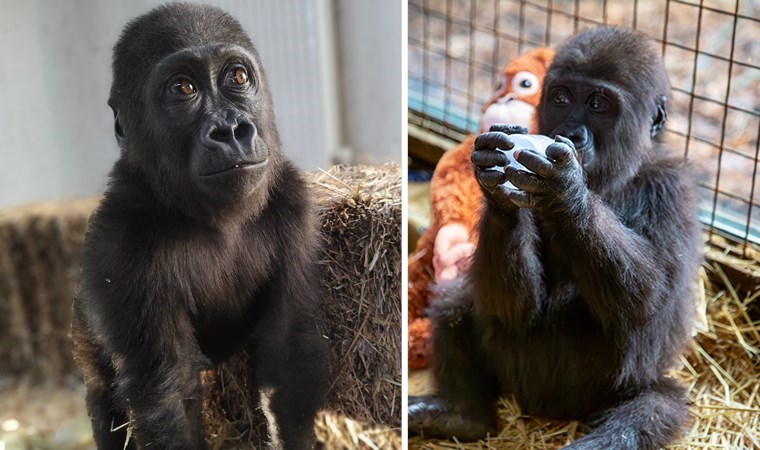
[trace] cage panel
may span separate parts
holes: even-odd
[[[760,134],[760,69],[760,2],[743,0],[636,0],[629,2],[602,0],[410,0],[409,85],[410,111],[457,133],[476,131],[482,106],[491,95],[501,66],[519,54],[540,46],[556,47],[576,32],[606,23],[635,28],[650,37],[662,52],[672,87],[672,92],[665,132],[668,147],[676,154],[684,155],[692,162],[699,182],[700,216],[707,230],[734,238],[744,244],[760,242],[760,185],[757,181],[758,138]],[[438,20],[421,20],[420,16],[434,15]],[[445,51],[438,47],[442,41]]]

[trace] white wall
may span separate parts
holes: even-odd
[[[105,188],[106,176],[118,154],[112,131],[112,115],[106,104],[111,79],[110,64],[112,47],[126,21],[162,2],[158,0],[119,1],[115,0],[52,1],[46,0],[0,0],[0,208],[41,200],[51,200],[97,194]],[[380,162],[401,160],[401,1],[349,0],[208,0],[238,17],[257,45],[271,83],[278,124],[286,155],[308,171],[337,162]]]
[[[112,115],[106,103],[110,82],[110,50],[123,20],[118,19],[136,14],[135,8],[127,2],[115,2],[108,8],[96,1],[60,2],[0,0],[0,207],[42,199],[53,199],[69,196],[90,195],[103,189],[107,172],[118,153],[112,130]]]
[[[388,160],[400,161],[401,141],[397,138],[401,135],[402,115],[407,114],[402,109],[402,76],[407,77],[401,71],[401,50],[406,41],[402,41],[401,13],[407,2],[371,0],[338,0],[337,19],[340,36],[338,40],[341,74],[343,141],[352,151],[352,162],[373,163]]]

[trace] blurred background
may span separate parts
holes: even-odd
[[[113,134],[112,114],[106,103],[111,81],[111,50],[123,26],[130,19],[160,4],[161,0],[77,0],[64,2],[39,0],[0,0],[0,208],[41,200],[52,200],[97,194],[104,190],[108,171],[119,154]],[[271,86],[278,126],[285,153],[302,169],[326,168],[336,163],[361,163],[400,162],[401,142],[401,2],[364,0],[213,0],[203,2],[220,6],[239,20],[259,50]]]

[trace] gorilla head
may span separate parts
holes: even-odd
[[[238,22],[219,9],[189,4],[171,4],[157,8],[127,25],[114,49],[113,80],[109,101],[115,117],[115,132],[128,172],[146,181],[155,194],[166,206],[177,207],[187,215],[212,223],[223,209],[247,199],[253,204],[236,211],[257,211],[267,201],[268,180],[276,178],[280,159],[278,134],[275,126],[270,93],[257,52]],[[257,196],[249,195],[255,190],[262,191]],[[204,21],[194,20],[201,15]]]
[[[572,140],[592,187],[613,187],[625,182],[637,172],[666,118],[666,106],[670,88],[661,58],[651,44],[636,31],[609,27],[603,27],[576,35],[558,51],[544,81],[543,95],[538,110],[539,131],[549,136],[562,135]]]

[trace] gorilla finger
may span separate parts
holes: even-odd
[[[503,132],[509,134],[528,134],[528,129],[525,127],[520,125],[506,124],[495,124],[490,127],[489,131],[494,132]]]
[[[508,150],[513,148],[514,144],[507,134],[502,132],[488,132],[480,135],[475,139],[474,148],[475,151],[482,150],[492,150],[497,148],[503,150]]]
[[[471,161],[475,166],[483,168],[489,168],[495,166],[505,166],[508,161],[506,154],[503,152],[495,150],[476,150],[471,153]]]
[[[575,161],[577,162],[576,152],[571,141],[569,144],[558,139],[565,139],[559,136],[558,136],[556,142],[549,145],[546,149],[546,156],[561,166],[565,166]]]
[[[505,194],[511,202],[515,205],[520,208],[524,208],[534,210],[541,209],[539,208],[540,202],[540,197],[534,194],[529,193],[521,190],[510,189],[506,189]]]
[[[509,193],[517,190],[512,188],[508,188],[502,184],[497,186],[491,190],[488,196],[490,203],[494,204],[500,209],[506,212],[511,211],[515,211],[520,208],[510,200]]]
[[[505,170],[506,180],[510,182],[521,190],[530,193],[546,191],[544,181],[533,173],[523,170],[517,169],[513,167],[507,167]]]
[[[518,150],[513,155],[516,161],[525,167],[541,177],[551,177],[556,171],[552,162],[546,157],[531,150]]]
[[[529,204],[528,197],[529,194],[521,190],[504,188],[499,190],[511,203],[520,208],[527,208]]]
[[[491,189],[498,185],[503,184],[506,180],[505,174],[499,170],[475,170],[476,177],[481,185],[487,188]]]
[[[555,138],[555,142],[560,142],[565,144],[574,149],[575,149],[575,145],[572,140],[564,136],[560,135],[556,135]]]

